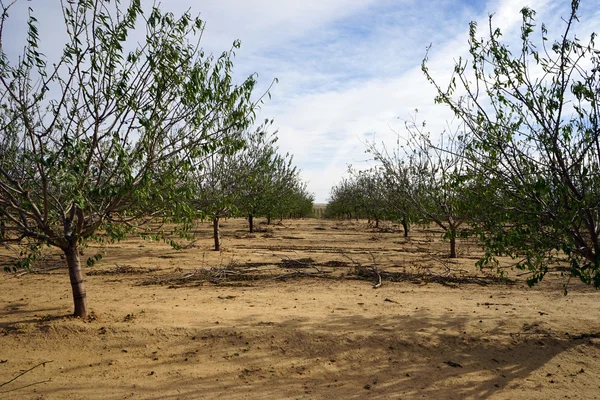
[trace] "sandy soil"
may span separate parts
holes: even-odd
[[[210,225],[199,225],[196,242],[179,252],[162,243],[133,239],[110,246],[86,248],[86,256],[105,252],[102,262],[86,269],[88,296],[93,315],[85,320],[68,317],[72,307],[68,275],[64,269],[51,269],[61,259],[49,252],[41,268],[50,271],[20,275],[0,274],[0,398],[13,399],[265,399],[600,399],[600,293],[574,282],[568,296],[561,295],[562,277],[554,275],[532,290],[520,280],[511,285],[490,279],[474,268],[478,250],[474,242],[460,242],[458,263],[450,263],[443,258],[447,245],[434,230],[416,230],[408,241],[396,229],[374,230],[365,223],[314,220],[288,221],[251,235],[244,232],[244,220],[228,220],[223,229],[223,252],[211,252]],[[376,290],[377,276],[372,267],[401,282],[384,281]],[[8,262],[9,251],[0,251],[0,262]],[[370,272],[368,279],[356,279],[359,272]]]

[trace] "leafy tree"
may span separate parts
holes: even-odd
[[[406,181],[402,179],[397,179],[392,175],[388,175],[384,173],[383,175],[384,183],[383,183],[386,193],[386,197],[388,210],[387,212],[388,216],[391,220],[398,221],[403,227],[405,239],[409,236],[410,227],[412,223],[418,220],[417,212],[406,192],[408,188],[404,184]]]
[[[235,205],[239,197],[238,178],[235,173],[236,162],[236,157],[235,146],[233,149],[228,146],[220,149],[204,158],[192,175],[193,180],[190,184],[194,189],[194,198],[192,202],[193,206],[201,212],[203,218],[207,217],[213,222],[214,251],[219,251],[221,246],[220,237],[220,219],[226,217],[233,215],[236,213]],[[243,141],[241,133],[238,140]]]
[[[326,218],[337,218],[342,217],[351,219],[353,216],[359,219],[361,201],[360,197],[360,193],[353,177],[348,178],[344,178],[336,185],[332,187],[329,200],[324,214]]]
[[[284,217],[287,207],[287,212],[292,216],[298,218],[305,218],[313,215],[314,198],[314,194],[308,191],[307,184],[296,177],[292,187],[283,203],[287,206],[281,209],[280,213],[280,217]]]
[[[257,131],[248,138],[247,146],[237,155],[234,168],[235,173],[239,182],[238,186],[239,196],[236,206],[239,212],[248,217],[249,229],[250,233],[254,231],[254,217],[261,215],[261,207],[268,196],[267,191],[268,191],[273,169],[273,160],[276,155],[276,148],[273,146],[277,139],[274,135],[269,135],[263,131]]]
[[[292,214],[294,210],[292,202],[295,194],[296,184],[299,180],[297,168],[292,165],[292,157],[287,154],[283,156],[273,152],[268,169],[261,172],[265,174],[262,178],[255,179],[255,182],[262,181],[264,185],[262,194],[257,207],[259,213],[267,218],[267,224],[270,224],[273,216],[280,216],[281,219],[287,214]]]
[[[256,104],[250,98],[256,80],[252,77],[234,86],[232,74],[232,55],[239,42],[219,57],[207,56],[199,47],[199,37],[204,27],[203,22],[187,13],[178,18],[155,7],[147,16],[143,14],[139,0],[133,0],[124,8],[119,1],[94,1],[61,2],[67,41],[60,59],[50,64],[39,50],[40,39],[35,18],[30,11],[26,45],[22,56],[12,62],[0,42],[0,99],[2,143],[10,143],[11,157],[0,158],[0,215],[11,238],[27,238],[30,242],[24,266],[33,262],[39,245],[55,246],[63,251],[68,266],[74,301],[74,315],[85,316],[88,312],[86,293],[80,259],[80,248],[100,230],[114,240],[123,238],[137,218],[151,215],[170,216],[187,214],[192,193],[182,182],[181,176],[194,169],[193,161],[200,155],[212,153],[230,141],[228,132],[244,130],[252,121]],[[145,23],[146,35],[135,49],[127,51],[129,37],[140,19]],[[6,21],[8,8],[3,6],[0,34]]]
[[[254,232],[254,218],[258,216],[266,216],[269,223],[274,216],[284,217],[307,209],[310,203],[310,212],[312,212],[312,196],[306,191],[306,185],[302,183],[297,168],[292,165],[293,158],[288,154],[284,155],[279,154],[275,145],[277,138],[273,135],[267,135],[263,129],[250,136],[246,148],[236,156],[235,174],[239,183],[237,187],[239,191],[237,210],[248,217],[249,231]]]
[[[354,215],[357,218],[368,218],[369,222],[374,221],[377,229],[381,220],[396,218],[399,214],[398,210],[392,202],[395,197],[391,190],[390,181],[383,168],[381,166],[363,170],[356,170],[349,166],[350,178],[344,179],[337,185],[332,188],[330,201],[328,203],[325,215],[328,219],[344,215],[350,218]]]
[[[497,256],[508,255],[518,259],[517,267],[531,272],[530,285],[539,282],[560,257],[567,257],[571,275],[595,287],[600,286],[600,51],[595,45],[596,34],[592,34],[587,42],[574,34],[578,19],[579,1],[573,0],[569,17],[564,19],[564,29],[555,41],[549,40],[545,24],[536,29],[534,10],[522,8],[521,46],[511,48],[501,41],[502,33],[495,27],[491,16],[485,38],[480,38],[475,22],[470,25],[470,58],[457,60],[449,87],[443,88],[435,81],[427,68],[427,58],[423,63],[423,71],[438,90],[437,101],[449,106],[470,130],[465,158],[478,180],[478,186],[487,190],[480,199],[488,213],[487,220],[479,223],[486,249],[481,265],[498,266]]]
[[[389,208],[389,204],[386,191],[384,185],[385,179],[381,170],[377,168],[372,168],[361,171],[352,171],[356,188],[360,213],[369,219],[375,221],[375,228],[379,228],[380,221],[386,218]]]

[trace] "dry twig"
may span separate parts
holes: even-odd
[[[30,368],[20,373],[13,378],[5,382],[1,383],[0,382],[0,387],[6,386],[7,385],[13,382],[24,375],[30,372],[36,368],[40,366],[44,366],[48,363],[53,362],[53,360],[49,360],[51,361],[47,361],[41,362]],[[50,379],[47,379],[47,380],[35,382],[30,384],[4,391],[0,392],[0,394],[8,393],[28,387],[50,381]]]

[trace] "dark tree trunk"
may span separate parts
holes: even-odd
[[[74,305],[74,316],[79,317],[86,317],[88,313],[87,304],[86,292],[78,249],[76,244],[63,250],[67,261],[69,272],[70,281],[72,289]]]
[[[271,216],[267,216],[267,225],[270,225],[271,223]]]
[[[453,228],[451,228],[450,231],[450,258],[457,258],[456,249],[456,230]]]
[[[375,224],[375,228],[377,229],[379,228],[379,224],[380,222],[379,218],[376,218],[375,221],[376,221]]]
[[[249,226],[249,232],[252,233],[253,233],[253,215],[254,214],[250,213],[248,218]]]
[[[404,217],[401,222],[402,225],[404,230],[404,237],[407,238],[409,233],[409,225],[407,219]]]
[[[219,221],[219,217],[215,217],[213,220],[213,224],[214,242],[214,250],[219,252],[220,248],[220,234]]]

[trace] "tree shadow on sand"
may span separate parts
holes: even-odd
[[[545,329],[543,324],[532,323],[517,332],[509,332],[502,326],[496,326],[479,333],[467,332],[474,322],[471,316],[448,313],[441,318],[433,318],[425,311],[408,316],[402,315],[381,319],[361,316],[332,314],[326,323],[315,323],[315,319],[297,318],[278,323],[257,320],[258,316],[248,315],[236,321],[234,326],[197,329],[190,329],[156,339],[154,345],[162,347],[161,358],[151,362],[149,353],[130,360],[129,367],[138,371],[134,389],[123,380],[105,382],[115,392],[130,391],[138,398],[174,399],[183,398],[295,398],[386,399],[390,398],[467,399],[482,399],[516,390],[532,390],[530,398],[535,398],[535,389],[555,383],[547,365],[557,356],[587,343],[585,336],[572,337]],[[43,393],[59,395],[68,393],[94,397],[94,389],[81,381],[77,388],[55,387]],[[210,373],[200,372],[193,365],[214,366]],[[527,388],[520,388],[521,383],[533,375],[537,376]],[[570,383],[560,376],[566,392],[574,393]],[[138,346],[143,353],[143,341],[115,345]],[[598,345],[586,351],[600,354]],[[574,380],[578,371],[567,371]],[[73,372],[85,366],[72,365]]]

